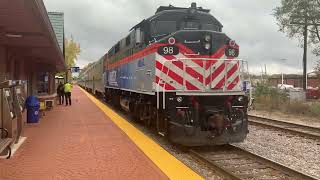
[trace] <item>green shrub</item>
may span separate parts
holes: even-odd
[[[287,93],[284,91],[274,88],[271,87],[266,84],[262,83],[257,84],[253,97],[254,96],[256,104],[256,109],[260,109],[267,110],[272,111],[270,110],[278,109],[285,103],[288,101]]]

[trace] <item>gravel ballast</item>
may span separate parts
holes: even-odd
[[[270,159],[271,160],[275,161],[291,168],[316,177],[320,179],[320,140],[310,139],[294,135],[290,133],[258,126],[250,125],[249,128],[250,131],[247,138],[244,143],[233,144],[251,152]],[[205,164],[196,160],[187,152],[174,145],[173,145],[164,138],[157,135],[152,131],[142,125],[142,124],[131,121],[127,114],[117,110],[116,111],[146,135],[151,138],[175,157],[188,166],[204,178],[207,179],[224,179],[218,173],[214,171]]]
[[[268,129],[264,127],[250,125],[249,128],[250,133],[244,143],[233,144],[235,145],[249,151],[277,162],[289,167],[293,169],[316,177],[320,179],[320,140],[311,139],[278,130]]]

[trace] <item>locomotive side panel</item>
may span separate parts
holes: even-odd
[[[155,69],[155,54],[153,53],[148,55],[144,56],[134,59],[129,62],[107,70],[107,87],[111,88],[120,89],[136,92],[148,93],[148,94],[152,93],[153,89],[152,85],[154,81]]]
[[[135,70],[135,74],[136,80],[135,78],[133,82],[133,86],[132,86],[135,91],[140,91],[150,93],[154,92],[153,91],[153,86],[155,71],[155,53],[148,55],[138,59],[135,64],[136,64]]]

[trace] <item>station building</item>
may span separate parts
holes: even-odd
[[[67,70],[66,69],[64,58],[64,54],[63,50],[64,38],[63,15],[62,13],[48,13],[42,0],[1,0],[0,3],[0,82],[7,80],[25,80],[27,83],[27,95],[35,95],[39,97],[44,96],[53,96],[55,93],[55,73]]]

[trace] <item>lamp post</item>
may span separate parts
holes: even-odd
[[[282,82],[281,80],[282,83],[282,87],[284,84],[284,77],[283,70],[281,70],[282,78]],[[281,60],[283,63],[284,66],[286,64],[284,64],[286,60],[287,62],[287,59],[283,58],[278,60]]]
[[[308,89],[308,79],[309,75],[315,73],[313,72],[309,72],[308,74],[307,72],[306,79],[306,89]]]

